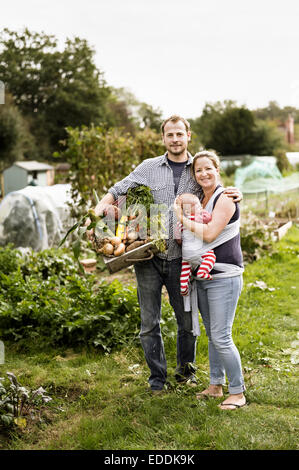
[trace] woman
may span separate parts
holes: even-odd
[[[178,219],[188,231],[193,232],[196,238],[203,240],[203,250],[213,248],[216,256],[216,264],[211,272],[212,280],[205,280],[197,279],[198,304],[208,338],[210,371],[210,386],[196,397],[222,397],[226,374],[229,382],[229,397],[219,405],[221,409],[235,409],[243,406],[247,403],[244,395],[245,388],[239,352],[232,340],[232,326],[239,296],[241,295],[243,263],[240,243],[239,224],[240,213],[238,205],[223,193],[223,189],[219,183],[219,159],[215,153],[204,151],[196,154],[193,161],[192,171],[194,177],[203,190],[203,196],[201,201],[203,208],[212,214],[212,220],[207,224],[201,224],[185,217],[177,199],[174,208]]]

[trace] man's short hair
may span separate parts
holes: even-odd
[[[173,115],[163,121],[161,125],[161,131],[164,136],[164,129],[166,124],[170,121],[174,123],[181,121],[184,123],[186,130],[188,133],[190,130],[190,125],[188,121],[184,118],[178,115]]]

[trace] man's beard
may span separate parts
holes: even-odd
[[[185,152],[186,149],[185,146],[178,146],[176,147],[170,146],[169,151],[172,154],[178,156]]]

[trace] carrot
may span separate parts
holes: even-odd
[[[128,252],[145,244],[145,241],[143,240],[141,241],[136,241],[132,243],[128,246],[127,245],[126,252]]]

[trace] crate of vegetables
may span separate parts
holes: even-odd
[[[138,186],[129,190],[125,198],[126,206],[123,210],[123,204],[118,200],[116,204],[118,208],[112,213],[112,217],[115,215],[117,225],[116,228],[115,236],[102,238],[98,239],[95,230],[95,243],[98,244],[98,252],[102,254],[104,262],[111,273],[114,273],[131,265],[151,259],[157,252],[165,250],[165,244],[163,240],[158,238],[154,239],[150,237],[150,207],[153,202],[153,198],[149,188],[144,186]]]
[[[129,190],[126,196],[117,201],[113,206],[109,206],[103,216],[96,216],[92,209],[76,224],[72,227],[62,241],[61,244],[63,244],[68,235],[76,230],[78,235],[77,239],[73,243],[73,250],[76,257],[79,258],[80,248],[80,242],[87,230],[92,230],[92,235],[88,235],[92,242],[93,250],[98,254],[102,255],[104,261],[110,273],[114,273],[131,265],[151,259],[157,253],[165,250],[165,242],[162,238],[150,236],[150,208],[153,203],[153,198],[149,188],[144,186],[138,186]],[[86,225],[86,220],[90,221],[89,225]],[[95,193],[96,203],[98,199]]]

